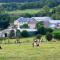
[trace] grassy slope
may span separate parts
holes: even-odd
[[[3,45],[3,44],[1,45],[3,49],[2,50],[0,50],[0,60],[60,60],[60,42],[58,41],[57,42],[43,42],[41,43],[40,47],[36,47],[34,48],[32,46],[30,42],[32,42],[32,40],[33,38],[27,38],[27,39],[26,38],[25,39],[21,39],[21,42],[23,40],[23,42],[25,41],[26,42],[20,45],[17,44],[6,44],[6,45]],[[28,44],[25,40],[29,40],[30,41]],[[31,41],[30,40],[31,40]]]
[[[23,14],[28,13],[32,14],[36,13],[40,11],[40,9],[24,9],[26,10],[21,10],[11,11],[7,11],[4,13],[13,14]]]

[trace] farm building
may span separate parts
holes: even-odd
[[[54,28],[52,29],[56,28],[60,28],[60,20],[53,20],[52,18],[48,17],[33,17],[29,18],[21,17],[19,18],[15,21],[14,22],[11,27],[10,25],[9,28],[4,30],[0,31],[0,37],[8,37],[9,36],[9,32],[13,29],[15,32],[16,34],[16,29],[19,29],[21,32],[25,30],[31,33],[32,33],[35,32],[33,33],[37,32],[37,29],[34,27],[36,27],[36,23],[39,22],[43,21],[42,22],[44,23],[44,27],[49,28]],[[20,26],[24,24],[28,24],[29,28],[25,28],[21,29]]]
[[[7,29],[0,31],[0,38],[9,37],[10,31],[13,30],[14,30],[15,34],[16,37],[16,29],[14,29],[10,28],[12,29]],[[18,28],[17,29],[21,31],[19,32],[25,31],[25,30],[31,35],[35,34],[37,31],[37,29],[22,29]]]
[[[42,21],[43,22],[45,27],[48,27],[49,21],[50,20],[52,20],[52,18],[48,17],[35,17],[27,18],[22,17],[18,18],[15,22],[14,20],[14,25],[18,27],[19,29],[20,27],[20,26],[24,24],[28,24],[29,28],[34,29],[36,25],[36,23]]]
[[[49,27],[52,28],[60,28],[60,20],[53,20],[49,21]]]
[[[14,25],[16,25],[19,29],[20,27],[20,26],[24,24],[28,24],[29,28],[35,28],[36,22],[36,20],[32,18],[27,18],[21,17],[17,19],[14,23]]]

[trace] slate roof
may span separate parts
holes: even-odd
[[[31,22],[36,21],[36,20],[32,18],[27,18],[21,17],[16,20],[19,22]]]
[[[43,21],[48,20],[52,20],[52,18],[50,17],[31,17],[33,18],[37,21]]]

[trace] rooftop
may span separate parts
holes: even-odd
[[[26,22],[37,21],[43,21],[48,20],[52,20],[52,18],[50,17],[33,17],[29,18],[21,17],[16,20],[19,22]]]
[[[52,18],[50,17],[31,17],[38,21],[50,20],[52,20]]]
[[[35,19],[31,18],[27,18],[21,17],[16,20],[19,22],[28,22],[35,21]]]

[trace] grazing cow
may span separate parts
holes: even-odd
[[[2,49],[1,45],[0,48],[1,49]]]
[[[20,44],[21,43],[18,38],[15,42],[16,44]]]
[[[38,47],[40,42],[39,39],[35,39],[34,41],[33,39],[33,45],[32,43],[33,47],[36,46]]]
[[[37,41],[37,47],[38,47],[40,42],[38,38]]]

